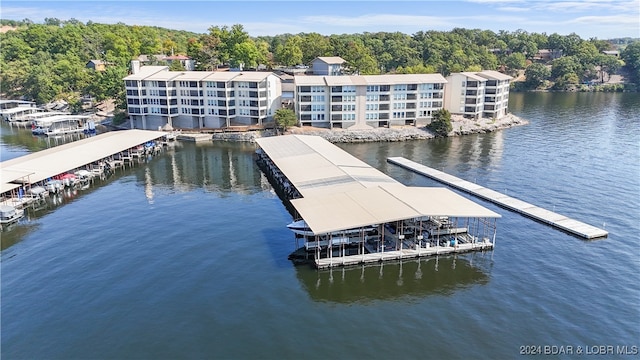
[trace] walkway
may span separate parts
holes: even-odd
[[[563,215],[544,209],[520,200],[456,177],[426,166],[412,161],[402,157],[391,157],[387,159],[389,162],[448,185],[494,203],[508,209],[519,213],[564,231],[588,239],[593,239],[607,237],[609,233],[604,230],[567,217]]]
[[[33,184],[93,163],[109,157],[150,141],[163,137],[167,133],[155,131],[133,130],[110,132],[65,144],[12,159],[0,163],[0,190],[3,194],[19,187],[24,183]]]

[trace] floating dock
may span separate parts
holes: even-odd
[[[386,160],[391,163],[425,176],[496,204],[503,207],[564,231],[583,238],[590,239],[603,238],[608,236],[608,232],[604,230],[539,207],[468,181],[458,178],[454,176],[401,157],[391,157]]]
[[[140,130],[124,130],[105,133],[8,160],[0,163],[0,192],[3,202],[6,201],[8,205],[22,207],[26,197],[15,196],[19,189],[26,189],[71,171],[82,169],[89,172],[102,172],[101,163],[107,163],[115,167],[122,164],[122,158],[139,156],[136,147],[165,136],[165,132]]]
[[[258,163],[286,203],[291,206],[296,226],[290,228],[295,234],[296,250],[289,258],[295,261],[312,262],[318,268],[341,266],[464,252],[489,250],[495,246],[496,220],[500,215],[444,187],[431,188],[407,187],[320,137],[304,135],[286,135],[256,139],[260,148],[256,151]],[[299,247],[299,241],[303,241],[303,246]]]

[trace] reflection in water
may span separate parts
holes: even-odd
[[[491,260],[489,253],[474,253],[461,257],[457,256],[428,258],[417,260],[318,271],[309,267],[303,266],[296,267],[297,275],[303,286],[314,301],[325,301],[342,303],[365,302],[375,300],[391,300],[405,296],[422,297],[435,294],[448,295],[459,289],[477,285],[483,285],[488,283]]]
[[[476,135],[428,140],[420,140],[390,143],[376,143],[374,147],[370,144],[336,144],[341,148],[370,165],[402,182],[409,179],[402,178],[414,176],[409,172],[403,171],[398,172],[398,167],[387,163],[387,157],[400,156],[446,172],[453,169],[464,171],[471,167],[483,173],[492,171],[500,167],[504,149],[504,131],[498,131],[488,134]],[[370,150],[375,147],[375,151]]]
[[[184,143],[180,142],[146,166],[144,177],[144,181],[147,186],[157,186],[162,185],[181,192],[186,192],[200,187],[209,192],[225,192],[252,193],[271,189],[270,185],[256,164],[254,159],[255,145],[240,143]]]
[[[4,161],[13,158],[28,154],[28,153],[42,150],[79,140],[91,135],[86,135],[82,133],[67,134],[63,135],[50,137],[46,136],[37,136],[32,134],[30,128],[18,127],[1,120],[0,133],[0,143],[2,143],[2,150],[0,161]]]

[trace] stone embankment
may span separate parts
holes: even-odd
[[[431,139],[437,137],[425,128],[418,128],[411,126],[405,127],[377,128],[356,130],[338,129],[327,129],[303,127],[296,127],[288,129],[287,134],[299,134],[320,136],[330,142],[335,143],[384,142],[388,142]],[[528,124],[527,121],[512,114],[497,120],[491,119],[483,119],[477,120],[465,119],[460,116],[452,115],[452,121],[453,131],[447,136],[455,136],[491,132],[515,126]],[[253,142],[256,138],[277,135],[273,129],[263,131],[256,131],[233,133],[217,133],[213,135],[213,141],[234,141]]]

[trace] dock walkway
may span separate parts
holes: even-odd
[[[379,252],[356,255],[332,257],[315,259],[315,264],[318,269],[328,268],[338,266],[345,266],[386,261],[408,259],[431,256],[445,255],[448,254],[487,250],[493,249],[494,244],[488,241],[481,242],[461,244],[454,246],[437,246],[426,248],[408,249]]]
[[[36,152],[12,159],[0,162],[0,194],[7,194],[26,184],[34,184],[75,169],[84,168],[91,170],[91,164],[100,161],[111,161],[113,156],[150,141],[162,138],[166,134],[162,132],[139,130],[126,130],[109,132]]]
[[[468,181],[458,178],[454,176],[401,157],[391,157],[386,160],[391,163],[446,184],[450,186],[494,203],[498,205],[526,216],[569,233],[588,239],[593,239],[607,237],[609,233],[604,230],[539,207]]]

